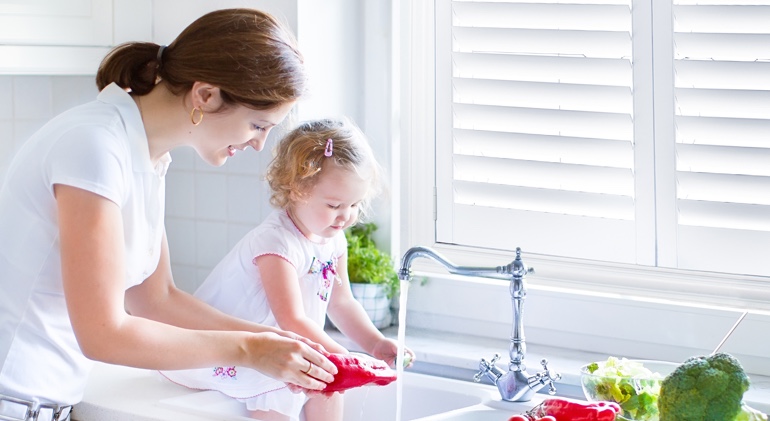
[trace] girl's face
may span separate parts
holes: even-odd
[[[369,187],[369,182],[363,179],[356,173],[328,161],[323,167],[316,184],[310,191],[305,200],[293,203],[290,210],[295,223],[303,234],[311,240],[319,240],[333,237],[357,221],[360,202],[364,199]]]
[[[261,151],[271,129],[281,123],[292,109],[294,102],[289,102],[268,110],[255,110],[244,106],[238,105],[227,111],[216,113],[206,113],[200,126],[194,127],[192,131],[200,134],[199,138],[194,147],[201,158],[208,163],[215,166],[221,166],[230,157],[250,146],[257,151]]]

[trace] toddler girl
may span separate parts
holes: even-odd
[[[278,145],[276,155],[268,170],[267,179],[272,190],[271,203],[278,209],[242,239],[214,269],[194,295],[231,315],[294,332],[318,343],[331,353],[347,353],[346,349],[325,333],[323,327],[327,315],[340,331],[373,357],[394,364],[397,352],[397,342],[385,337],[372,323],[351,292],[346,266],[347,245],[343,230],[354,224],[369,208],[370,202],[379,190],[380,168],[364,135],[349,121],[320,120],[303,123],[287,135]],[[193,388],[218,390],[247,404],[247,408],[261,419],[298,419],[304,405],[305,420],[342,420],[342,394],[294,394],[282,383],[250,369],[238,366],[162,372],[171,381]],[[306,375],[313,376],[318,368],[309,363]],[[407,349],[410,359],[415,356]]]

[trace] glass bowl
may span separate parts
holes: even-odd
[[[657,403],[661,383],[665,377],[673,371],[680,364],[663,361],[622,359],[611,357],[606,361],[592,363],[581,367],[581,384],[586,399],[590,401],[609,401],[618,403],[624,411],[617,420],[650,421],[659,421]]]

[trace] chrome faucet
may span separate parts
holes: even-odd
[[[549,385],[549,394],[555,394],[556,390],[554,382],[562,378],[559,373],[552,373],[548,368],[546,359],[541,360],[543,371],[530,375],[526,372],[526,368],[522,362],[525,356],[526,348],[523,330],[522,304],[526,294],[526,289],[524,283],[524,276],[529,273],[533,273],[534,269],[526,267],[521,259],[521,249],[517,247],[515,259],[509,265],[494,267],[475,267],[457,266],[453,264],[436,251],[425,247],[413,247],[406,251],[401,260],[401,264],[398,274],[399,280],[411,280],[411,264],[418,257],[430,258],[440,264],[452,274],[510,280],[510,291],[513,309],[513,320],[509,351],[510,361],[507,372],[503,372],[495,364],[500,357],[498,353],[488,362],[482,358],[479,365],[479,371],[473,378],[477,383],[485,374],[497,387],[503,400],[512,401],[529,401],[544,385]]]

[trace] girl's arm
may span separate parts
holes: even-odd
[[[389,359],[384,357],[378,350],[387,339],[374,325],[359,302],[354,297],[351,290],[347,269],[347,255],[342,255],[337,262],[337,273],[341,281],[340,285],[335,283],[328,309],[328,316],[341,332],[356,343],[367,353],[390,363]],[[394,349],[393,354],[393,359],[396,353]]]
[[[69,316],[79,345],[86,356],[98,361],[150,369],[180,369],[222,365],[240,365],[254,368],[274,378],[310,389],[322,389],[336,371],[334,365],[307,344],[274,332],[242,324],[195,303],[199,318],[212,317],[211,321],[194,322],[184,310],[158,311],[156,307],[181,304],[173,298],[169,301],[158,299],[150,304],[137,304],[147,296],[141,287],[126,294],[123,227],[122,215],[118,206],[104,197],[71,186],[56,185],[54,189],[57,202],[64,292]],[[151,277],[146,288],[157,291],[162,281],[172,282],[168,268],[168,250],[164,241],[159,268]],[[126,313],[126,306],[131,312],[144,314],[187,327],[180,327]],[[308,361],[325,370],[314,370],[311,377],[301,373],[308,367]],[[167,286],[168,297],[181,297]],[[192,304],[188,299],[182,298],[182,304]],[[210,328],[210,330],[195,330],[191,328]],[[238,330],[216,330],[224,328]]]
[[[265,255],[256,257],[255,262],[258,268],[269,304],[279,326],[283,329],[294,332],[320,344],[329,352],[345,353],[348,351],[332,339],[324,332],[323,327],[318,325],[315,321],[306,316],[303,305],[299,282],[294,266],[281,257],[274,255]]]

